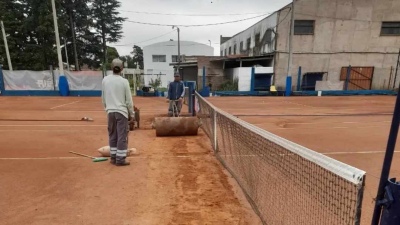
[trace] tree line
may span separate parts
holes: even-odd
[[[75,65],[76,70],[80,70],[84,65],[93,70],[102,69],[103,65],[108,69],[109,64],[113,58],[119,57],[118,53],[116,49],[108,46],[108,44],[118,42],[122,37],[122,25],[126,18],[122,17],[118,11],[122,4],[117,0],[55,0],[60,38],[61,45],[66,45],[69,64]],[[51,66],[58,67],[57,53],[54,28],[51,0],[0,0],[0,18],[4,23],[10,55],[14,70],[47,70]],[[143,68],[142,49],[138,46],[133,46],[132,56],[124,56],[120,58],[128,62],[129,67],[136,67],[136,63],[140,63],[140,68]],[[8,67],[3,36],[0,34],[0,62],[6,70]],[[62,50],[63,63],[67,61],[64,50],[65,46]]]

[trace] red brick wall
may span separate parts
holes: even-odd
[[[212,85],[212,90],[215,90],[228,79],[224,77],[223,68],[223,62],[221,61],[214,61],[210,62],[210,59],[218,59],[223,57],[213,57],[201,56],[197,58],[197,62],[199,71],[198,80],[198,89],[201,90],[203,86],[203,74],[202,70],[204,65],[206,69],[206,86],[208,86],[210,82]]]

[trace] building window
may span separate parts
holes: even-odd
[[[173,55],[171,56],[172,62],[178,62],[178,56],[177,55]]]
[[[400,22],[382,22],[381,33],[381,35],[391,35],[400,36]]]
[[[166,62],[166,55],[153,55],[152,58],[153,58],[153,62]]]
[[[241,51],[245,50],[243,48],[243,41],[241,41],[240,44],[240,51]]]
[[[294,34],[297,35],[313,35],[314,33],[314,29],[315,21],[313,20],[295,20],[294,27]]]
[[[236,55],[237,45],[235,43],[234,47],[233,54]]]
[[[250,50],[251,44],[251,38],[248,38],[247,41],[246,46],[246,50]]]
[[[223,56],[223,51],[220,51],[220,56]]]
[[[232,48],[230,46],[229,48],[229,55],[233,54],[232,53],[232,50],[231,52]]]
[[[224,52],[224,56],[228,55],[227,54],[227,49],[225,49]]]

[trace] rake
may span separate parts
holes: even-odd
[[[94,157],[87,155],[71,151],[70,152],[70,153],[86,157],[91,158],[93,162],[98,162],[107,161],[108,159],[109,158],[101,157]]]

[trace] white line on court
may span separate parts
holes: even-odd
[[[302,106],[304,107],[315,108],[314,106],[307,105],[299,103],[296,103],[288,101],[284,101],[284,102],[295,105]]]
[[[22,129],[8,130],[0,129],[0,132],[77,132],[77,130],[71,130],[61,129],[63,130],[57,129],[45,129],[41,130],[35,129]],[[100,130],[96,129],[88,129],[86,130],[80,129],[79,132],[89,132],[94,131],[92,132],[97,132]]]
[[[342,122],[287,122],[284,124],[296,124],[303,125],[316,124],[314,125],[323,124],[336,124],[340,123],[347,124],[356,124],[373,123],[389,123],[392,121],[365,121],[359,122],[349,121],[346,121]]]
[[[77,159],[81,159],[90,160],[86,157],[32,157],[28,158],[0,158],[0,160],[64,160]],[[156,159],[175,158],[197,158],[201,156],[202,157],[207,157],[211,155],[209,155],[203,154],[205,155],[193,156],[155,156],[157,157],[151,156],[129,156],[126,158],[131,159]],[[101,156],[98,156],[98,158],[101,158]]]
[[[314,130],[319,129],[354,129],[367,128],[382,127],[382,125],[378,126],[380,125],[375,125],[373,126],[368,126],[352,127],[346,127],[342,126],[332,127],[313,127],[309,129],[312,129]],[[271,129],[285,130],[289,130],[302,129],[306,129],[303,127],[299,127],[295,128],[273,128]],[[382,124],[385,125],[387,124]]]
[[[69,105],[74,104],[80,102],[80,100],[78,101],[73,102],[65,104],[64,104],[50,108],[51,110],[54,109]]]
[[[66,112],[70,113],[75,112],[82,113],[97,112],[102,112],[106,113],[105,112],[104,110],[58,110],[55,112]]]
[[[0,125],[0,127],[105,127],[108,125]]]
[[[337,152],[323,153],[321,154],[328,155],[336,155],[351,154],[377,154],[386,153],[386,151],[366,151],[362,152]],[[395,151],[395,153],[400,153],[400,151]]]

